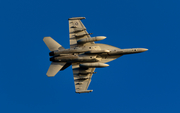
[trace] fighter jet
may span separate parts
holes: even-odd
[[[49,77],[54,77],[58,72],[63,70],[72,65],[73,74],[74,78],[75,90],[76,93],[88,93],[94,91],[92,90],[88,90],[89,84],[90,84],[92,75],[95,73],[95,68],[102,68],[110,66],[106,63],[116,59],[124,55],[138,53],[140,53],[149,50],[145,48],[141,48],[121,49],[110,45],[97,43],[94,42],[102,40],[106,38],[105,36],[99,36],[93,37],[89,36],[93,33],[87,33],[86,28],[81,21],[81,20],[86,18],[84,17],[74,17],[68,19],[69,23],[69,28],[70,48],[66,49],[61,45],[53,39],[50,37],[44,37],[44,39],[43,40],[51,52],[49,52],[50,60],[52,62],[46,74]]]

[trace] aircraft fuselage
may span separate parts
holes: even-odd
[[[103,58],[107,58],[109,56],[115,56],[120,55],[120,56],[128,54],[140,53],[148,50],[149,49],[141,48],[134,48],[130,49],[121,49],[105,50],[90,50],[74,49],[65,49],[61,51],[59,50],[60,51],[50,52],[51,57],[53,54],[54,56],[50,58],[50,61],[59,62],[70,62],[68,63],[77,62],[98,62],[102,60]],[[79,53],[79,55],[75,54],[78,53]],[[69,54],[70,53],[72,54]]]

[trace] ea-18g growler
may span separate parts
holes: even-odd
[[[76,93],[85,93],[92,92],[92,90],[88,90],[88,87],[91,81],[91,77],[95,72],[95,68],[103,68],[109,66],[107,63],[123,55],[143,52],[149,50],[145,48],[141,48],[121,49],[110,45],[104,44],[95,44],[96,41],[98,41],[102,40],[106,38],[105,36],[99,36],[93,37],[89,36],[93,33],[87,33],[86,28],[81,21],[81,20],[86,18],[84,17],[75,17],[73,18],[69,18],[69,28],[70,48],[66,49],[63,47],[53,39],[50,37],[44,37],[44,39],[43,40],[51,52],[49,53],[51,64],[46,74],[49,77],[53,77],[60,71],[65,69],[71,65],[72,65],[74,79],[75,89]]]

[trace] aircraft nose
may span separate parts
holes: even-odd
[[[148,50],[149,49],[144,48],[143,47],[140,51],[144,52]]]

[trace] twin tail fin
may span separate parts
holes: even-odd
[[[44,37],[43,40],[45,44],[46,44],[50,51],[61,50],[62,49],[66,49],[60,45],[60,44],[50,37]]]

